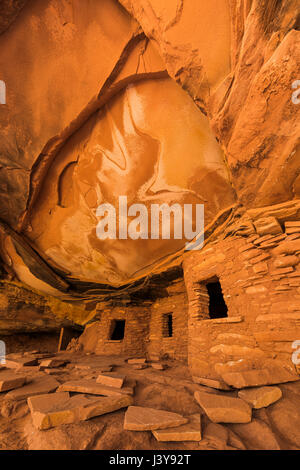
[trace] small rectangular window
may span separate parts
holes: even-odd
[[[169,314],[163,314],[163,326],[162,324],[163,330],[163,337],[173,337],[173,317],[171,313],[167,313]]]

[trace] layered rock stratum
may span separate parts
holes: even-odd
[[[299,106],[292,101],[293,83],[300,78],[299,4],[297,0],[229,0],[197,1],[117,0],[89,1],[85,9],[79,0],[5,0],[0,6],[0,78],[7,86],[7,104],[0,106],[0,184],[1,274],[3,282],[17,283],[20,288],[63,300],[93,302],[111,295],[130,292],[151,277],[181,264],[185,245],[182,240],[99,240],[96,235],[97,207],[103,203],[115,204],[121,195],[127,195],[128,204],[143,203],[148,207],[151,203],[201,203],[205,205],[205,225],[210,237],[214,237],[219,228],[239,221],[247,212],[282,203],[297,202],[300,195]],[[74,313],[71,307],[61,317],[81,322],[91,316],[93,306]]]

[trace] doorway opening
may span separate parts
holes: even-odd
[[[207,283],[206,286],[208,292],[209,298],[209,318],[212,319],[223,318],[228,317],[228,309],[226,304],[224,298],[220,282],[217,279],[216,281]]]
[[[110,329],[109,340],[114,341],[121,341],[124,339],[125,329],[125,320],[112,320]]]

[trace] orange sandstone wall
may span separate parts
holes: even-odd
[[[150,315],[147,307],[136,307],[131,305],[130,307],[116,306],[106,311],[102,311],[100,320],[98,326],[97,342],[93,351],[97,354],[110,355],[115,355],[124,354],[130,357],[145,355],[146,349],[146,343],[149,333],[149,319]],[[111,327],[114,320],[125,320],[125,332],[123,341],[112,341],[110,338]]]
[[[246,236],[234,234],[222,240],[211,243],[201,251],[187,255],[184,264],[185,279],[189,300],[189,364],[194,375],[215,378],[225,371],[239,371],[255,369],[264,369],[275,363],[291,371],[295,370],[292,360],[292,343],[300,338],[300,220],[290,220],[281,225],[275,217],[260,218],[254,222],[253,233]],[[209,300],[205,283],[215,276],[219,278],[228,311],[228,318],[210,319],[208,312]]]
[[[151,307],[151,315],[149,336],[149,340],[147,350],[150,357],[167,355],[172,359],[176,359],[183,362],[187,361],[188,347],[188,304],[185,286],[183,281],[180,281],[168,288],[168,297],[158,299]],[[173,324],[173,334],[171,338],[164,335],[164,329],[163,314],[172,314]]]
[[[292,83],[299,78],[300,62],[299,0],[272,1],[268,0],[219,0],[203,1],[195,0],[176,2],[169,0],[120,0],[131,15],[139,22],[148,38],[156,45],[170,75],[187,91],[194,101],[207,115],[219,143],[225,154],[225,159],[238,200],[247,208],[260,207],[290,200],[300,195],[299,172],[299,121],[300,106],[295,106],[291,100]]]
[[[99,302],[94,322],[87,325],[85,331],[79,341],[85,351],[103,355],[124,355],[128,357],[147,356],[149,360],[166,356],[186,363],[188,354],[188,305],[186,289],[182,278],[169,285],[165,291],[165,296],[161,296],[155,301],[139,301],[136,305],[131,302],[127,303],[120,301],[113,306],[109,305],[105,308]],[[110,336],[113,320],[125,320],[125,332],[123,340],[112,340]],[[164,314],[172,314],[172,336],[168,338],[164,325],[163,318]]]

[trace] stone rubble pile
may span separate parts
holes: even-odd
[[[76,423],[90,419],[94,417],[115,411],[128,406],[132,404],[132,397],[125,395],[121,395],[113,397],[102,397],[92,398],[82,394],[71,397],[68,392],[60,392],[56,393],[40,395],[35,397],[28,398],[28,405],[31,412],[32,420],[35,427],[41,430],[45,430],[59,425]]]
[[[128,359],[127,363],[132,366],[133,369],[137,370],[141,370],[146,368],[149,366],[154,369],[157,370],[163,370],[167,367],[158,360],[160,359],[154,360],[154,359],[149,362],[148,363],[146,358],[131,358],[133,359]]]
[[[65,424],[76,423],[133,405],[134,381],[127,381],[125,376],[105,373],[112,370],[111,366],[100,368],[101,372],[96,380],[86,379],[68,381],[61,384],[51,375],[62,374],[64,368],[72,369],[73,365],[68,360],[56,358],[54,354],[50,355],[41,355],[34,351],[25,358],[20,354],[11,355],[7,356],[6,364],[0,369],[0,392],[6,392],[4,400],[11,401],[27,400],[34,426],[41,431]],[[85,364],[75,367],[79,370],[89,370],[91,366]],[[20,372],[36,372],[36,375],[30,376]],[[77,393],[71,397],[70,393]]]
[[[275,380],[262,380],[259,371],[251,371],[255,376],[248,377],[249,373],[236,373],[237,377],[228,379],[229,373],[222,376],[224,381],[198,377],[193,377],[194,386],[199,388],[194,394],[194,398],[199,407],[199,413],[186,416],[169,411],[134,405],[134,398],[136,382],[125,375],[113,371],[114,365],[76,364],[55,355],[42,355],[35,351],[29,354],[9,355],[5,364],[0,369],[0,391],[8,402],[26,400],[31,414],[33,425],[39,430],[45,430],[66,424],[73,424],[122,409],[126,408],[124,419],[124,431],[150,431],[156,440],[161,442],[208,441],[214,445],[228,448],[230,430],[220,424],[233,424],[237,425],[254,422],[251,411],[267,407],[281,399],[283,393],[279,387],[269,385]],[[158,371],[165,370],[165,365],[158,362],[147,363],[146,358],[127,359],[128,366],[151,366]],[[76,375],[94,373],[94,375],[59,382],[54,376],[71,370]],[[243,443],[232,442],[233,448],[243,448]],[[287,381],[289,377],[280,377],[283,381]],[[270,386],[257,386],[261,382]]]

